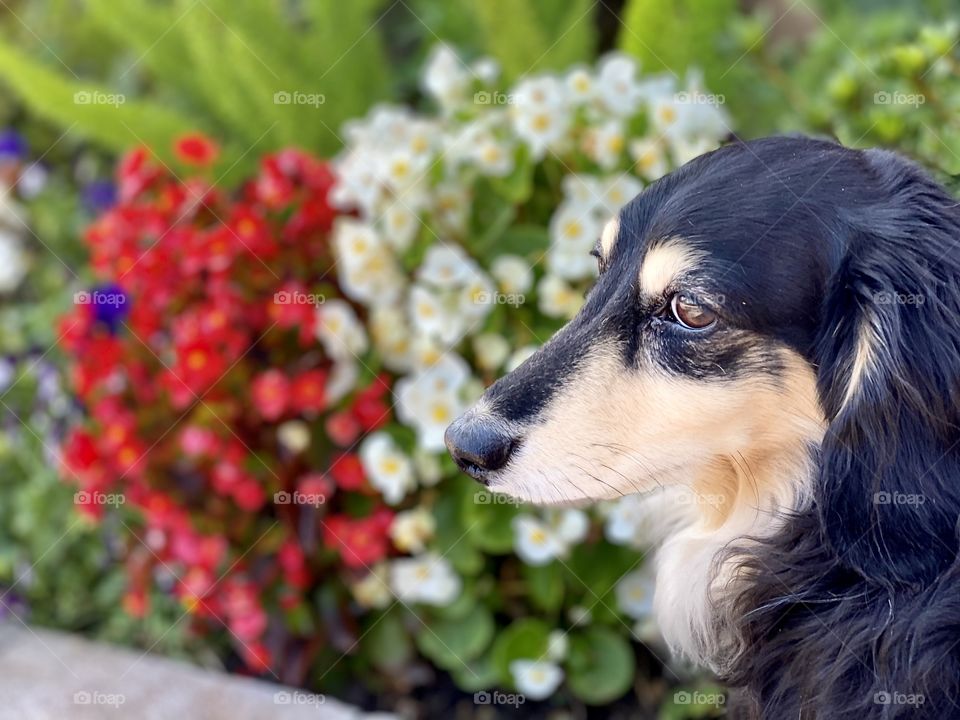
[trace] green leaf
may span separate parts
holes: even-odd
[[[69,133],[86,138],[118,152],[140,144],[148,144],[162,157],[171,158],[171,140],[178,135],[196,128],[196,124],[163,106],[147,101],[138,101],[119,95],[112,89],[84,82],[67,80],[59,74],[30,59],[19,51],[0,42],[0,79],[37,115],[62,127]]]
[[[462,666],[453,670],[451,674],[458,687],[466,692],[475,692],[495,687],[499,680],[499,675],[493,663],[489,653],[466,663],[466,667]]]
[[[545,656],[548,646],[550,627],[543,621],[531,618],[524,618],[515,621],[503,631],[499,635],[494,643],[491,655],[492,662],[504,686],[513,687],[513,679],[510,670],[510,663],[518,659],[538,659]]]
[[[563,572],[559,563],[552,562],[542,566],[523,565],[523,572],[532,603],[540,609],[549,613],[555,612],[561,607],[564,596]]]
[[[604,705],[617,699],[627,692],[631,686],[635,669],[635,659],[630,643],[615,631],[601,626],[594,626],[582,632],[570,634],[570,653],[567,676],[569,687],[578,698],[591,705]]]
[[[399,668],[409,662],[413,652],[413,648],[409,634],[403,623],[401,610],[391,609],[378,619],[374,619],[368,626],[368,630],[363,636],[362,642],[368,656],[376,666],[386,669]]]
[[[484,606],[479,606],[465,618],[453,619],[437,619],[427,623],[419,629],[416,635],[417,645],[422,653],[442,668],[452,671],[458,668],[462,669],[464,664],[480,655],[489,645],[494,635],[495,625],[492,614]]]
[[[489,247],[491,254],[496,255],[509,253],[524,256],[534,253],[540,254],[548,248],[550,243],[549,232],[547,228],[541,225],[527,224],[519,224],[507,228],[500,237],[495,240]]]

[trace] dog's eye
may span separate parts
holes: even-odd
[[[683,294],[677,293],[671,298],[669,306],[672,319],[681,325],[689,329],[704,329],[712,325],[717,319],[716,313]]]

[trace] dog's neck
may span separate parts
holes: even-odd
[[[807,445],[793,442],[747,457],[741,455],[718,461],[688,486],[657,494],[664,507],[657,512],[670,530],[664,534],[656,558],[657,575],[654,607],[658,625],[672,650],[683,657],[721,672],[741,651],[730,612],[731,603],[744,579],[738,575],[735,546],[751,543],[751,538],[768,538],[782,528],[787,514],[801,510],[809,505],[816,464]]]

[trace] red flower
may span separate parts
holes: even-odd
[[[149,600],[143,589],[131,589],[124,594],[121,600],[121,606],[126,613],[133,617],[140,618],[144,617],[149,609]]]
[[[268,421],[274,421],[280,418],[286,411],[290,403],[291,390],[289,382],[284,374],[278,370],[268,370],[255,378],[251,389],[253,404],[261,416]]]
[[[360,458],[355,453],[341,453],[335,457],[329,471],[339,488],[350,491],[358,491],[366,488],[366,478]]]
[[[291,396],[293,407],[296,412],[306,414],[315,414],[326,408],[326,394],[325,390],[328,376],[327,370],[316,369],[301,373],[293,381]]]
[[[219,147],[213,140],[201,133],[190,133],[180,137],[175,141],[174,150],[178,159],[185,164],[201,167],[208,166],[214,162],[219,154]]]
[[[380,375],[372,384],[357,394],[352,407],[352,412],[365,432],[370,432],[381,427],[391,420],[391,411],[386,399],[389,388],[386,379]]]
[[[204,340],[195,340],[176,348],[177,359],[173,371],[176,377],[186,385],[193,393],[200,394],[208,390],[210,386],[220,380],[227,368],[226,360],[215,349],[210,343]]]
[[[366,568],[385,557],[389,546],[387,532],[394,514],[384,508],[374,513],[371,517],[353,520],[345,516],[330,516],[324,524],[324,541],[327,546],[337,551],[345,565],[352,568]]]
[[[305,555],[301,547],[293,540],[287,540],[281,546],[277,555],[277,560],[287,584],[297,588],[305,588],[309,583],[310,578]]]
[[[327,476],[321,473],[310,473],[301,477],[297,484],[297,491],[304,495],[312,496],[318,498],[323,498],[323,502],[327,502],[331,498],[334,493],[335,488],[333,484]]]
[[[251,476],[243,476],[233,488],[232,493],[233,499],[240,508],[248,512],[254,512],[260,509],[266,501],[266,492],[257,480]]]
[[[344,411],[332,415],[328,417],[325,423],[325,429],[326,433],[334,443],[341,447],[347,447],[351,446],[359,435],[361,429],[360,425],[352,413],[348,411]]]

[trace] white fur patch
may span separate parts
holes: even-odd
[[[618,237],[620,226],[619,217],[614,217],[604,226],[600,240],[600,249],[602,257],[606,259],[610,257]]]

